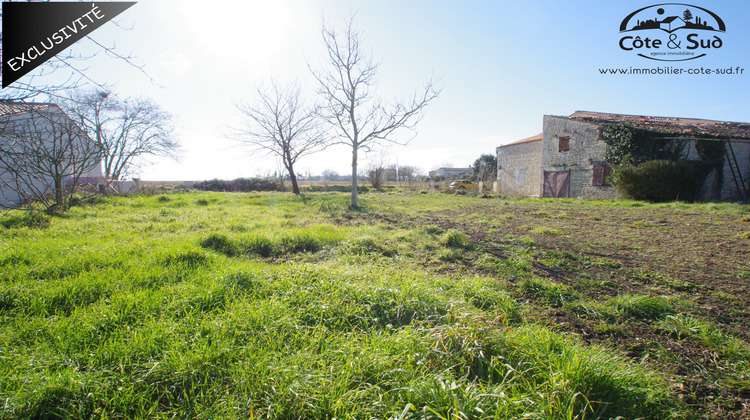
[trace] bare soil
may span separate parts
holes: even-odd
[[[601,300],[621,294],[637,294],[665,296],[675,301],[679,312],[714,323],[734,337],[750,343],[750,216],[742,211],[712,211],[709,206],[598,206],[591,203],[506,201],[488,198],[454,211],[423,212],[418,223],[462,230],[485,251],[504,258],[520,237],[533,242],[531,249],[535,274],[569,286],[588,299]],[[538,319],[564,331],[578,335],[585,342],[612,347],[640,363],[648,364],[673,377],[675,392],[703,418],[732,419],[750,419],[750,378],[739,376],[732,372],[733,364],[697,340],[679,339],[656,328],[653,321],[624,317],[616,322],[617,328],[601,328],[601,322],[562,307],[552,307],[527,295],[520,294],[519,299],[529,299],[537,310]],[[562,268],[549,263],[550,255],[575,255],[577,261],[599,262],[595,264],[575,263]]]

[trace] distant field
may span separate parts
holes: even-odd
[[[655,205],[633,202],[582,202],[574,200],[508,200],[423,192],[362,194],[360,211],[348,210],[346,193],[281,194],[177,193],[148,196],[110,197],[55,217],[6,212],[0,219],[0,418],[296,418],[563,419],[617,418],[682,419],[698,417],[732,419],[750,418],[750,260],[750,206],[737,204]]]

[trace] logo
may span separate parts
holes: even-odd
[[[620,33],[624,34],[619,41],[619,46],[622,50],[634,53],[643,58],[660,61],[686,61],[700,58],[723,47],[723,41],[720,35],[726,32],[726,26],[722,19],[714,13],[704,8],[692,5],[676,3],[665,3],[646,7],[635,11],[626,17],[620,24]]]

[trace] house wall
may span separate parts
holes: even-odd
[[[433,172],[437,175],[441,175],[447,178],[460,177],[467,175],[471,175],[473,173],[473,169],[469,168],[440,168]]]
[[[741,142],[737,141],[731,143],[744,182],[745,189],[750,190],[750,144],[746,141]],[[731,172],[730,165],[725,161],[723,169],[723,182],[720,197],[721,200],[737,200],[750,198],[745,196],[738,190]],[[739,177],[736,181],[740,182]]]
[[[14,207],[24,202],[24,197],[19,192],[26,189],[26,185],[32,185],[34,189],[44,190],[51,181],[47,179],[41,180],[34,177],[20,181],[20,183],[11,173],[7,172],[7,167],[0,165],[0,208]],[[13,131],[17,124],[23,124],[24,119],[28,118],[27,114],[20,114],[8,116],[0,117],[0,124],[2,127],[2,131],[8,130]],[[8,147],[8,139],[0,135],[0,142],[3,142],[3,148]],[[16,150],[12,145],[9,150]]]
[[[617,199],[619,195],[613,186],[593,186],[593,165],[605,161],[607,145],[600,137],[598,125],[562,117],[545,116],[543,120],[543,135],[541,141],[534,141],[497,147],[499,193],[516,196],[541,196],[544,189],[543,172],[570,171],[569,196],[574,198],[597,199]],[[732,145],[741,174],[741,181],[735,167],[735,175],[732,174],[732,165],[725,159],[721,175],[715,172],[708,175],[696,198],[701,201],[714,200],[740,200],[749,198],[735,182],[744,182],[745,188],[750,190],[750,143],[746,140],[733,140]],[[695,148],[697,141],[689,141],[684,160],[693,161],[701,159]],[[569,150],[561,152],[558,149],[560,137],[569,137]],[[723,182],[719,188],[717,181],[721,178]]]
[[[745,188],[750,190],[750,143],[746,140],[730,140],[737,166],[732,167],[734,164],[734,158],[730,166],[729,157],[725,156],[721,177],[714,171],[709,174],[697,194],[696,199],[700,201],[720,200],[725,201],[743,200],[749,198],[745,196],[742,190],[742,183],[744,182]],[[700,160],[700,156],[696,150],[696,141],[690,141],[690,145],[686,151],[686,156],[685,160],[691,161]],[[731,156],[731,152],[728,145],[725,143],[725,149]],[[717,186],[719,179],[722,181],[721,186]],[[734,168],[734,174],[731,172]]]
[[[5,130],[16,130],[21,134],[32,128],[37,131],[35,135],[27,140],[32,141],[38,141],[43,138],[45,142],[50,142],[54,133],[66,129],[69,119],[57,106],[48,110],[36,111],[39,115],[34,122],[30,122],[32,117],[26,113],[5,117],[0,122]],[[53,180],[47,175],[35,171],[33,177],[24,179],[19,189],[14,181],[14,177],[0,167],[0,208],[11,207],[21,204],[25,198],[17,193],[17,189],[26,190],[37,190],[41,191],[52,190]],[[83,178],[88,178],[90,182],[96,179],[101,179],[103,172],[100,158],[96,158],[96,163],[80,174]],[[73,126],[76,131],[66,135],[73,135],[72,139],[80,139],[80,141],[91,141],[86,134],[77,127]],[[9,140],[0,136],[0,142],[5,142]],[[15,148],[11,146],[11,150],[20,150]]]
[[[22,202],[22,198],[17,194],[15,190],[7,187],[9,185],[13,185],[13,179],[10,175],[6,174],[0,174],[0,209],[7,207],[14,206]]]
[[[501,194],[520,197],[533,196],[537,197],[541,195],[540,185],[541,181],[541,168],[540,164],[542,155],[542,141],[538,140],[498,147],[497,153],[499,192]]]
[[[570,197],[575,198],[600,199],[613,199],[619,197],[613,186],[592,186],[593,176],[593,164],[605,161],[606,145],[599,137],[599,131],[597,125],[548,115],[543,118],[543,135],[541,149],[541,171],[561,171],[570,170]],[[564,152],[558,152],[558,141],[560,137],[569,137],[569,150]],[[541,192],[543,180],[540,175],[538,190]]]

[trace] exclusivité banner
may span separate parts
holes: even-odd
[[[95,30],[134,4],[133,2],[2,2],[2,88],[6,87]]]

